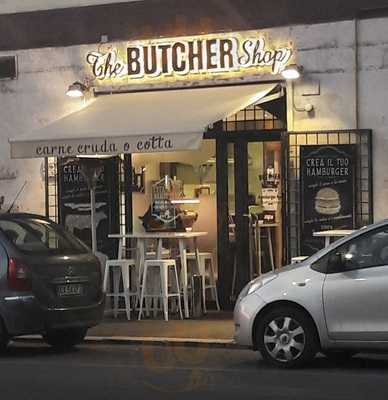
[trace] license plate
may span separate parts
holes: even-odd
[[[83,285],[79,284],[67,284],[65,285],[61,285],[57,286],[57,294],[59,297],[70,296],[78,296],[83,295]]]

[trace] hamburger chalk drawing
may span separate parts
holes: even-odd
[[[323,188],[318,191],[315,197],[315,209],[319,214],[326,215],[333,215],[339,213],[341,209],[341,202],[339,193],[335,189],[331,188]]]

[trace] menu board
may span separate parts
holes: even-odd
[[[58,191],[59,219],[61,224],[90,247],[91,247],[91,213],[90,192],[86,182],[81,172],[78,159],[64,159],[58,159]],[[117,193],[118,187],[117,160],[110,158],[102,161],[103,167],[97,181],[96,188],[96,214],[97,236],[97,247],[99,251],[111,257],[115,256],[115,242],[107,239],[107,234],[119,231],[118,210],[118,197]]]
[[[355,225],[355,182],[356,150],[354,145],[310,145],[300,146],[300,191],[301,223],[301,254],[309,256],[323,247],[323,239],[314,237],[313,232],[337,229],[353,229]]]
[[[266,211],[277,211],[278,207],[279,200],[278,193],[278,189],[277,187],[271,188],[264,188],[263,186],[262,191],[262,196],[263,210]]]

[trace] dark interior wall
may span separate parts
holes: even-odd
[[[357,15],[361,17],[374,17],[388,14],[388,0],[329,0],[323,1],[305,0],[146,0],[137,2],[108,4],[104,5],[0,15],[0,50],[12,50],[30,48],[84,44],[99,42],[102,34],[107,34],[110,40],[129,40],[137,38],[143,38],[165,36],[169,37],[223,31],[233,31],[266,28],[274,26],[278,26],[352,19]]]

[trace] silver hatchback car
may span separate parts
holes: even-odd
[[[350,357],[361,350],[388,350],[388,219],[361,229],[321,250],[301,263],[288,266],[275,273],[268,273],[250,282],[240,294],[234,310],[235,330],[235,339],[237,343],[260,351],[263,358],[271,364],[284,368],[298,367],[313,359],[317,352],[322,352],[329,357],[338,358]]]

